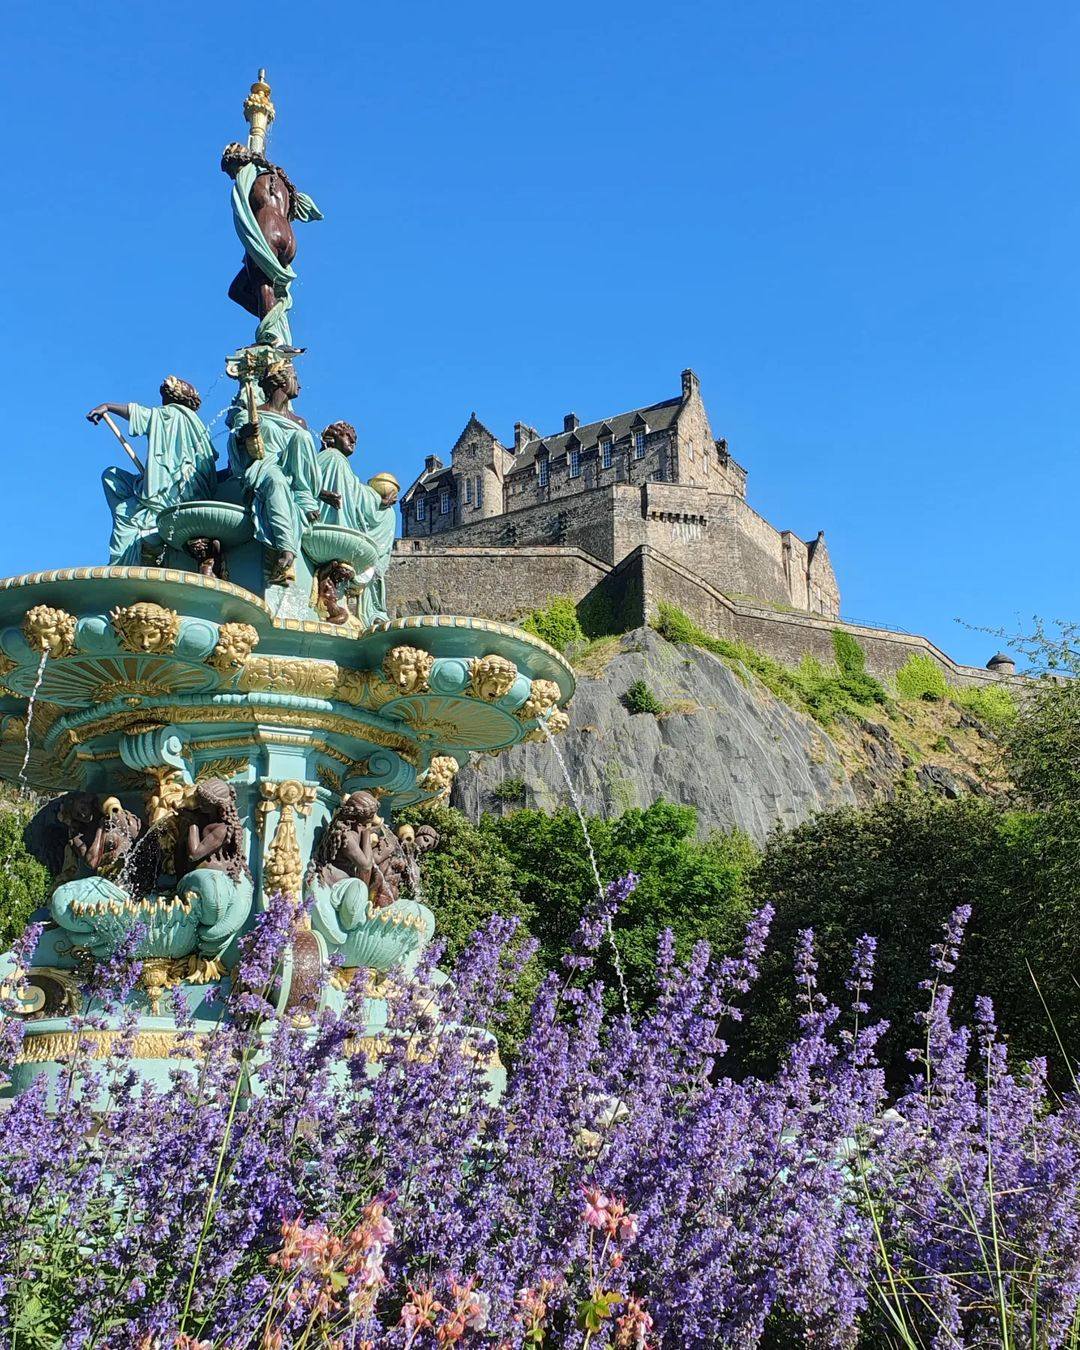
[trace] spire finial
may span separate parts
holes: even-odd
[[[254,153],[263,155],[265,151],[266,137],[269,126],[275,118],[275,109],[270,97],[271,89],[266,80],[266,68],[260,68],[257,79],[252,85],[243,106],[244,115],[249,125],[248,149]]]

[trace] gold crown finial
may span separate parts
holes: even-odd
[[[270,97],[271,90],[266,78],[266,68],[260,68],[257,79],[252,85],[243,106],[244,115],[249,125],[248,149],[260,155],[265,152],[266,137],[269,126],[275,118],[275,109]]]

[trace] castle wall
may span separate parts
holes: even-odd
[[[391,616],[398,617],[410,614],[439,613],[512,621],[543,605],[554,596],[569,596],[579,601],[603,582],[611,569],[577,548],[439,547],[438,551],[426,549],[420,542],[397,541],[388,574],[388,597]]]
[[[421,541],[398,541],[387,581],[392,614],[440,612],[513,621],[556,596],[568,596],[609,620],[613,631],[625,631],[657,620],[661,601],[683,610],[707,633],[740,641],[784,664],[796,665],[807,652],[828,666],[835,662],[833,631],[841,629],[853,634],[866,654],[868,671],[880,679],[891,679],[913,653],[930,657],[952,683],[959,685],[994,684],[1001,678],[986,669],[958,664],[925,637],[843,622],[818,615],[761,609],[729,597],[677,560],[647,545],[633,550],[614,568],[574,547],[426,547]]]

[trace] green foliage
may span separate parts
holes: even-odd
[[[5,949],[24,930],[32,912],[45,902],[49,879],[46,869],[27,853],[23,841],[23,831],[32,811],[31,807],[16,799],[0,800],[0,949]]]
[[[998,733],[1005,733],[1017,721],[1018,709],[1016,700],[1009,686],[999,684],[949,688],[950,697],[959,706]]]
[[[473,826],[463,814],[446,806],[425,805],[409,808],[397,814],[395,824],[431,824],[440,832],[439,846],[424,857],[422,872],[423,901],[434,911],[437,919],[437,938],[447,943],[446,962],[451,962],[463,951],[471,935],[493,915],[518,918],[521,922],[520,941],[527,941],[536,918],[531,906],[522,899],[513,866],[497,838]],[[502,1048],[512,1050],[523,1030],[543,970],[536,956],[529,961],[516,989],[508,1023],[499,1034]]]
[[[557,650],[563,653],[573,643],[584,643],[586,639],[574,601],[569,596],[556,596],[551,599],[546,607],[532,611],[520,624],[523,629],[542,639]]]
[[[912,653],[896,673],[896,684],[901,697],[907,699],[919,699],[927,701],[941,701],[947,697],[948,689],[944,674],[939,666],[930,656],[920,653]]]
[[[1066,1046],[1080,1047],[1080,1006],[1071,968],[1080,931],[1075,880],[1065,893],[1048,893],[1046,822],[1035,815],[1005,811],[996,802],[969,797],[951,801],[912,791],[864,810],[846,808],[826,813],[788,833],[777,833],[770,841],[751,881],[753,906],[771,902],[777,912],[761,981],[747,1004],[748,1016],[735,1043],[744,1065],[758,1072],[775,1063],[795,1025],[791,965],[797,931],[812,927],[818,941],[823,987],[841,1002],[853,944],[865,932],[878,939],[878,962],[871,1004],[873,1015],[891,1024],[882,1044],[883,1060],[896,1084],[911,1071],[904,1053],[919,1037],[915,1015],[923,997],[916,984],[947,915],[959,904],[971,904],[973,913],[956,977],[958,1011],[970,1018],[976,993],[989,994],[1015,1053],[1023,1057],[1055,1052],[1055,1041],[1027,967],[1031,963]]]
[[[509,803],[523,800],[526,793],[526,784],[524,779],[518,776],[505,778],[490,789],[490,795],[497,801]]]
[[[801,712],[808,714],[823,725],[828,725],[841,714],[861,715],[874,705],[885,703],[888,697],[882,685],[864,672],[865,656],[855,640],[843,631],[834,632],[834,645],[838,656],[838,665],[829,670],[810,654],[804,656],[797,668],[786,667],[743,643],[711,636],[698,627],[682,610],[661,601],[657,630],[667,640],[695,645],[722,657],[736,670],[751,673],[776,697]],[[842,648],[844,664],[839,661]],[[850,639],[841,645],[839,639]]]
[[[627,690],[623,697],[623,701],[628,710],[633,714],[650,714],[658,716],[666,711],[666,705],[653,694],[644,680],[640,679],[633,682]]]
[[[743,834],[717,835],[701,843],[695,839],[696,813],[689,807],[658,802],[646,809],[631,809],[615,820],[589,819],[602,880],[606,882],[632,870],[640,874],[639,886],[615,922],[616,937],[633,1004],[639,1008],[652,1000],[656,945],[663,928],[672,928],[678,952],[685,957],[696,940],[706,938],[722,952],[738,946],[748,914],[745,881],[758,857],[752,844]],[[480,830],[510,862],[522,902],[535,914],[534,929],[546,964],[554,965],[564,951],[581,912],[596,891],[579,821],[568,807],[550,815],[527,809],[502,818],[484,817]],[[614,978],[602,952],[600,962],[609,981]]]

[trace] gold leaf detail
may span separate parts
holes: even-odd
[[[170,653],[174,650],[180,631],[180,616],[176,611],[152,602],[139,602],[129,606],[117,607],[110,613],[110,620],[122,649],[135,653]]]

